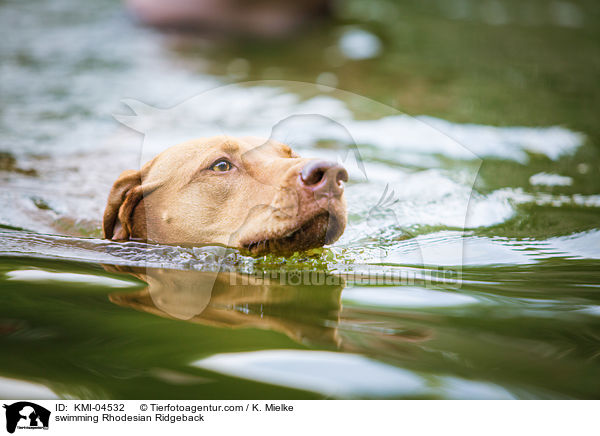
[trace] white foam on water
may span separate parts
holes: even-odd
[[[529,160],[526,152],[544,155],[552,160],[556,160],[562,156],[572,154],[578,147],[582,145],[585,139],[585,135],[557,126],[532,128],[534,127],[497,127],[473,124],[459,124],[431,117],[419,117],[420,120],[425,122],[441,132],[448,135],[480,157],[493,157],[525,163]]]
[[[534,204],[542,206],[548,206],[559,207],[565,205],[573,205],[589,207],[600,207],[600,195],[584,195],[580,194],[566,195],[556,195],[544,192],[529,193],[520,188],[502,188],[493,192],[486,197],[501,201],[511,203],[515,205],[520,204]]]
[[[546,241],[548,245],[547,252],[556,255],[582,259],[600,259],[600,230],[592,230],[590,231],[578,233],[571,235],[551,238]]]
[[[529,183],[534,186],[538,185],[549,186],[568,186],[572,185],[573,181],[571,177],[556,175],[558,174],[553,174],[542,172],[531,176],[529,179]]]
[[[483,237],[465,236],[459,231],[442,231],[417,236],[412,240],[399,242],[395,245],[387,248],[386,255],[377,261],[399,264],[452,266],[469,265],[523,264],[536,263],[532,253],[515,249],[501,241]]]
[[[461,232],[443,231],[420,235],[410,240],[400,241],[385,248],[385,254],[378,253],[379,257],[373,261],[400,264],[454,266],[464,265],[474,266],[511,264],[515,265],[535,263],[542,259],[557,257],[564,257],[574,259],[600,259],[600,230],[591,230],[570,235],[550,238],[542,240],[518,240],[507,238],[492,238],[468,235],[464,236]]]

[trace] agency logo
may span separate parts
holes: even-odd
[[[48,429],[50,416],[51,412],[43,407],[31,402],[22,401],[7,405],[2,405],[6,410],[6,428],[9,433],[14,433],[16,429]]]

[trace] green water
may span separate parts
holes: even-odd
[[[158,32],[132,24],[116,1],[98,1],[82,10],[69,0],[46,3],[7,1],[0,6],[1,47],[0,176],[0,397],[136,398],[598,398],[600,391],[600,136],[597,119],[600,108],[599,8],[594,2],[498,1],[463,1],[450,8],[445,1],[351,1],[338,3],[331,21],[309,27],[291,41],[229,40]],[[344,100],[358,122],[395,114],[375,101],[411,116],[425,115],[448,121],[447,132],[466,124],[532,127],[492,144],[508,131],[494,130],[490,137],[467,125],[461,137],[480,152],[480,162],[428,147],[428,141],[419,139],[424,151],[412,157],[410,148],[386,149],[385,138],[359,143],[368,181],[352,174],[348,186],[349,226],[342,240],[326,250],[287,259],[248,259],[233,253],[219,264],[210,250],[112,243],[99,240],[99,221],[108,188],[120,170],[139,165],[140,137],[117,123],[111,114],[125,112],[119,100],[131,97],[165,109],[219,84],[265,79],[307,82],[323,81],[371,100]],[[339,38],[354,28],[367,31],[380,42],[379,53],[364,60],[340,60]],[[279,280],[280,274],[299,270],[319,273],[324,282],[308,286]],[[367,274],[407,274],[406,282],[362,284],[353,273],[367,270]],[[399,202],[374,212],[372,207],[390,179]],[[303,155],[328,153],[332,146],[327,136],[299,147]],[[463,230],[451,210],[469,199],[471,223]],[[232,283],[250,273],[271,275],[271,280],[247,285]],[[583,134],[575,147],[554,143],[554,137]],[[566,182],[534,183],[539,174],[560,175]],[[295,84],[281,85],[282,95],[302,95]],[[560,126],[528,148],[529,140],[552,126]],[[230,104],[248,95],[234,88]],[[407,123],[407,138],[419,126]],[[339,97],[324,89],[322,96]],[[211,275],[215,265],[224,271]]]

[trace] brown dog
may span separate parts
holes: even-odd
[[[195,140],[169,148],[144,165],[141,171],[130,170],[123,172],[112,187],[104,214],[103,231],[105,238],[119,240],[143,240],[171,244],[217,244],[238,248],[253,255],[262,255],[267,253],[288,254],[332,243],[340,237],[346,225],[346,209],[343,197],[343,184],[348,178],[346,170],[334,162],[301,158],[286,145],[275,141],[249,137],[237,139],[220,136]]]

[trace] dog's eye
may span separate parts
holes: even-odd
[[[211,168],[209,168],[213,171],[218,172],[225,172],[231,170],[232,166],[232,165],[229,161],[222,159],[212,164]]]

